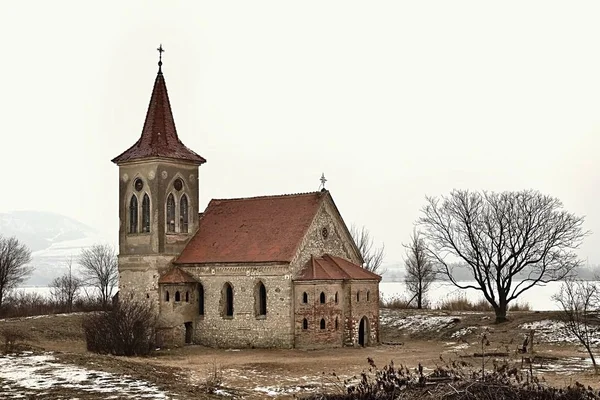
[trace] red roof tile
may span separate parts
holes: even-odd
[[[194,279],[191,275],[184,271],[179,268],[175,267],[159,278],[158,284],[168,284],[189,283],[197,283],[198,281]]]
[[[164,157],[192,161],[202,165],[206,160],[188,148],[179,140],[175,126],[167,90],[163,74],[160,70],[156,78],[143,129],[140,139],[132,146],[120,155],[115,158],[111,161],[118,164],[120,163],[140,159],[154,157]]]
[[[319,258],[313,256],[308,262],[301,274],[296,280],[382,280],[381,276],[367,270],[342,258],[325,254]]]
[[[273,261],[290,262],[294,256],[328,191],[301,194],[218,200],[212,199],[199,222],[199,229],[175,262],[179,264],[221,262],[266,262]]]

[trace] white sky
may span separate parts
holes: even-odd
[[[181,141],[209,160],[200,170],[201,209],[212,199],[318,190],[321,172],[346,222],[367,226],[378,241],[385,241],[388,263],[400,262],[404,253],[401,243],[406,242],[427,195],[446,194],[454,188],[509,190],[533,188],[561,199],[569,211],[586,216],[586,228],[598,232],[587,238],[580,254],[591,263],[600,263],[600,162],[598,158],[600,119],[600,2],[370,1],[241,1],[237,2],[95,1],[0,1],[0,62],[1,168],[3,172],[0,211],[28,209],[55,211],[75,218],[117,238],[118,168],[109,161],[139,139],[156,71],[158,43],[165,47],[163,68]]]

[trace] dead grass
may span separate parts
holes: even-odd
[[[487,300],[481,298],[475,301],[471,301],[464,295],[460,295],[455,297],[446,299],[439,303],[436,308],[437,310],[452,311],[469,311],[488,312],[492,312],[495,310]],[[509,304],[508,311],[516,312],[521,311],[531,311],[531,308],[529,304],[525,302],[517,302],[512,304]]]
[[[399,296],[395,296],[387,300],[380,297],[379,303],[381,308],[398,309],[418,309],[416,300],[411,301],[405,297]],[[430,305],[428,301],[424,301],[422,309],[429,309]]]

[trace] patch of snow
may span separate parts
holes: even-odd
[[[470,326],[461,329],[455,332],[451,335],[451,338],[457,338],[465,336],[473,333],[477,331],[479,327],[475,326]]]
[[[457,316],[442,316],[422,314],[423,315],[410,315],[402,317],[382,314],[380,317],[380,324],[390,326],[402,330],[406,330],[412,332],[437,331],[450,327],[459,322],[460,318]]]
[[[131,398],[168,399],[167,395],[152,384],[144,381],[134,379],[126,375],[118,375],[55,362],[56,358],[50,354],[36,355],[22,354],[4,356],[0,357],[0,378],[9,383],[0,389],[0,394],[30,394],[32,389],[36,395],[41,396],[39,391],[57,387],[69,388],[86,392],[113,394],[117,398],[126,397]],[[22,389],[20,392],[17,387]]]
[[[580,343],[576,336],[569,332],[566,325],[561,321],[545,319],[547,320],[536,321],[519,325],[519,328],[526,330],[535,330],[534,340],[542,342],[553,343],[563,342],[564,343]],[[594,345],[600,344],[600,326],[596,326],[591,329],[592,333],[590,342]]]

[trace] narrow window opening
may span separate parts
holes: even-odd
[[[325,319],[322,318],[320,322],[320,329],[323,330],[326,328],[326,324]]]
[[[338,292],[336,292],[334,298],[336,305],[338,302]]]
[[[336,316],[335,323],[335,329],[338,330],[339,328],[339,322],[337,317]]]
[[[256,316],[265,316],[267,312],[267,299],[266,288],[262,282],[258,282],[257,287],[255,291],[255,306]]]
[[[361,292],[357,291],[356,296],[356,301],[359,302],[360,300],[360,293]]]
[[[201,284],[199,284],[198,291],[198,299],[199,311],[199,315],[204,315],[204,292],[203,285]]]
[[[129,233],[137,233],[138,229],[138,201],[136,196],[134,195],[133,194],[130,200],[129,211]]]
[[[167,200],[167,205],[166,203],[167,211],[166,209],[167,217],[167,232],[175,232],[175,202],[173,194],[169,194]]]
[[[188,211],[188,200],[186,195],[184,194],[181,199],[180,202],[180,232],[184,233],[188,233],[188,224],[189,220]]]
[[[224,310],[224,316],[231,317],[233,316],[233,289],[231,285],[232,284],[226,283],[224,286],[223,290]]]
[[[180,300],[180,292],[178,291],[176,291],[175,296],[175,302],[179,302]]]
[[[326,302],[326,297],[324,292],[321,292],[320,295],[320,303],[323,304]]]
[[[170,300],[169,291],[166,291],[165,300],[167,302],[171,301]]]
[[[370,301],[370,291],[367,291],[366,294],[366,300],[367,302]]]
[[[189,302],[189,293],[190,292],[186,291],[185,300],[187,302]]]
[[[303,303],[308,303],[308,295],[305,291],[303,294]]]
[[[303,321],[303,330],[307,330],[308,328],[308,322],[306,318],[304,318]]]
[[[142,205],[142,232],[146,233],[150,232],[150,200],[148,195],[146,194],[145,193],[143,198]]]

